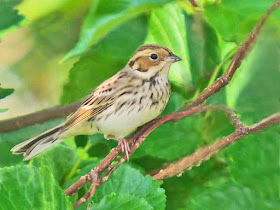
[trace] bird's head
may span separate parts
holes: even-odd
[[[168,75],[169,70],[171,65],[176,62],[182,60],[181,58],[172,53],[172,51],[165,47],[153,44],[147,44],[139,47],[132,58],[129,61],[127,65],[130,69],[140,76],[144,77],[146,78],[160,73]]]

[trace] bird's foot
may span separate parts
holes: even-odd
[[[104,138],[108,140],[112,139],[117,140],[118,140],[120,145],[121,145],[122,151],[123,152],[127,153],[126,154],[127,159],[129,162],[129,154],[131,150],[129,145],[126,139],[124,138],[118,138],[114,136],[109,134],[110,135],[104,135]]]
[[[129,161],[129,154],[131,150],[130,151],[130,147],[129,144],[125,138],[121,138],[120,140],[119,138],[119,144],[121,145],[122,151],[123,152],[125,152],[126,153],[127,161]]]

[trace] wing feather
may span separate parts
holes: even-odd
[[[115,84],[119,77],[119,75],[117,74],[109,79],[103,83],[93,91],[93,93],[88,96],[77,110],[77,111],[70,115],[67,119],[64,125],[61,130],[61,132],[71,128],[80,123],[83,121],[85,121],[95,117],[102,112],[114,104],[116,97],[114,97],[115,90],[117,89]]]

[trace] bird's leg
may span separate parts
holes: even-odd
[[[122,148],[122,152],[125,152],[126,153],[127,161],[129,161],[129,154],[131,150],[130,151],[130,147],[126,139],[124,138],[120,138],[119,140],[119,144],[120,144]]]
[[[111,135],[104,135],[105,139],[110,140],[108,139],[113,139],[118,140],[120,145],[121,145],[122,151],[123,152],[127,153],[126,154],[127,159],[129,162],[129,154],[131,150],[130,151],[130,147],[126,139],[124,138],[116,138],[115,136]]]

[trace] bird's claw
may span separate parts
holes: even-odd
[[[119,140],[119,144],[121,145],[122,151],[123,152],[127,153],[126,154],[127,159],[129,162],[129,154],[131,151],[129,144],[126,139],[123,138]]]

